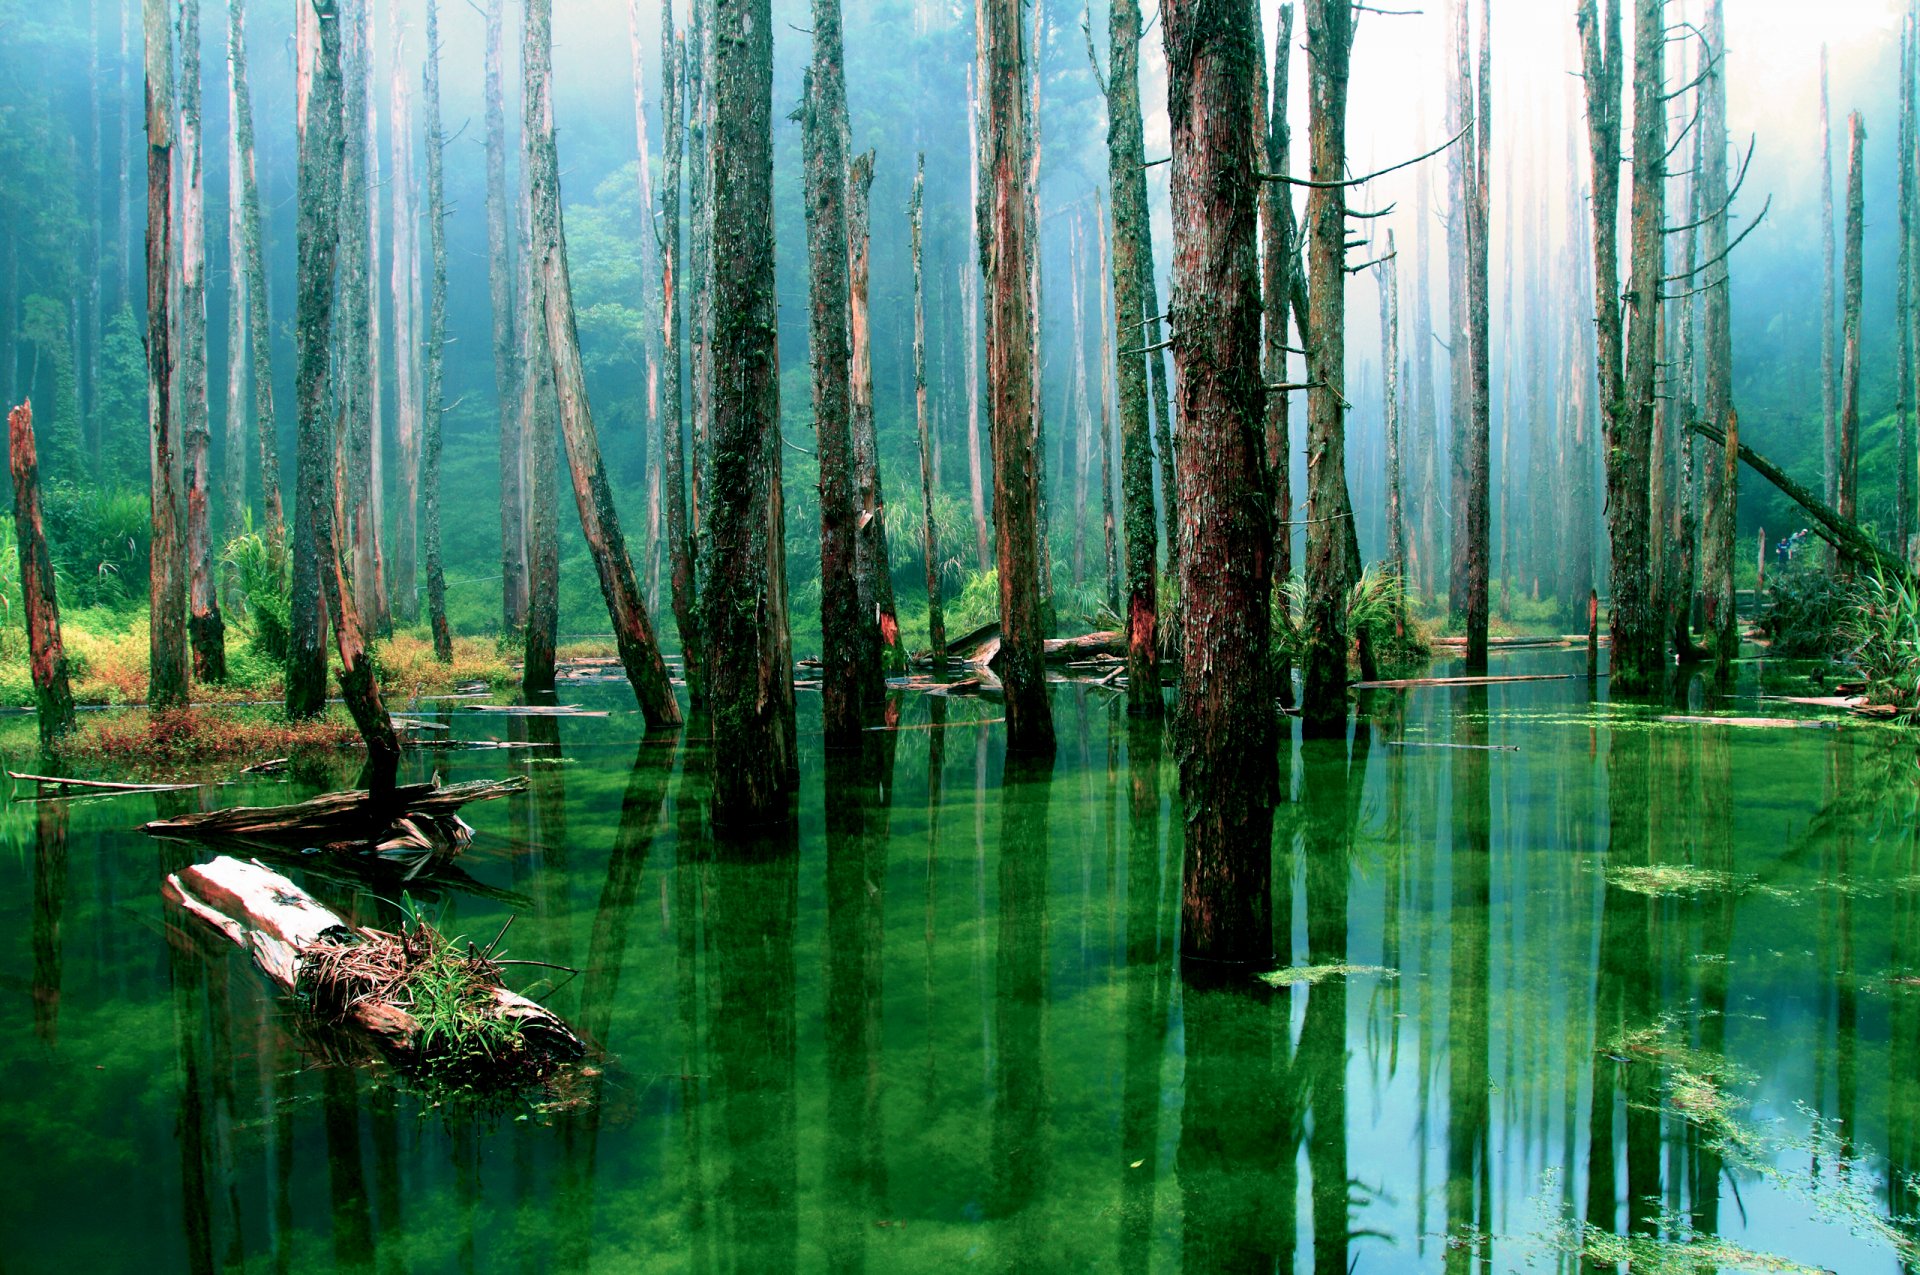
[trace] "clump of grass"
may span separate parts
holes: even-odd
[[[1920,704],[1920,593],[1909,580],[1884,576],[1876,571],[1861,578],[1856,585],[1857,597],[1841,626],[1852,660],[1866,678],[1871,699],[1910,708]]]
[[[496,692],[515,682],[516,675],[509,663],[508,648],[490,639],[454,637],[452,662],[443,664],[435,658],[431,639],[420,631],[399,631],[373,646],[377,674],[384,690],[397,707],[414,694],[445,694],[464,684],[483,681]]]
[[[1412,615],[1402,578],[1381,566],[1369,566],[1349,590],[1346,602],[1346,624],[1350,645],[1350,662],[1356,670],[1358,641],[1363,632],[1370,639],[1380,673],[1397,674],[1424,666],[1432,657],[1432,642],[1423,624]],[[1297,573],[1286,581],[1274,603],[1271,620],[1274,656],[1297,666],[1305,661],[1309,637],[1299,621],[1306,604],[1305,578]]]
[[[1621,1267],[1647,1275],[1695,1275],[1702,1271],[1733,1271],[1783,1275],[1827,1275],[1826,1268],[1811,1266],[1739,1246],[1721,1238],[1695,1231],[1685,1215],[1664,1215],[1656,1225],[1661,1234],[1620,1235],[1567,1216],[1546,1238],[1549,1248],[1581,1266]]]
[[[1650,897],[1677,897],[1732,890],[1743,884],[1730,873],[1683,864],[1659,864],[1647,866],[1616,866],[1606,872],[1607,882],[1614,887]]]
[[[1260,974],[1260,980],[1274,987],[1286,987],[1298,985],[1313,986],[1334,978],[1348,978],[1360,976],[1375,976],[1387,979],[1398,978],[1398,972],[1386,967],[1366,965],[1332,963],[1292,966]]]
[[[261,759],[319,750],[340,750],[357,744],[360,738],[352,726],[332,716],[294,723],[273,712],[252,712],[215,708],[187,708],[155,712],[142,709],[88,716],[57,746],[60,759],[111,769],[114,773],[159,776],[178,774],[208,763]]]
[[[1802,554],[1789,563],[1771,570],[1757,627],[1768,637],[1772,655],[1797,658],[1830,658],[1838,649],[1843,627],[1856,602],[1847,585],[1823,569],[1814,554]]]

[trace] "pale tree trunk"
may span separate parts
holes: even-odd
[[[1040,441],[1035,413],[1035,378],[1031,329],[1034,324],[1025,142],[1024,41],[1019,0],[986,0],[977,19],[987,94],[981,162],[988,188],[978,209],[986,290],[987,373],[994,479],[993,508],[1002,632],[998,671],[1006,692],[1007,748],[1014,753],[1052,755],[1055,737],[1045,680],[1040,535]]]
[[[1335,185],[1346,178],[1346,114],[1353,13],[1342,0],[1313,0],[1308,9],[1308,57],[1310,69],[1310,181],[1323,184],[1310,187],[1305,216],[1309,286],[1315,308],[1303,333],[1308,354],[1308,468],[1306,594],[1302,624],[1308,639],[1303,696],[1303,727],[1310,735],[1343,736],[1346,730],[1348,665],[1347,594],[1359,565],[1351,560],[1352,508],[1345,475],[1345,191]],[[1183,414],[1183,430],[1192,430],[1191,419]]]
[[[1821,194],[1823,283],[1821,333],[1821,358],[1825,494],[1828,503],[1838,505],[1839,463],[1837,369],[1838,363],[1836,260],[1836,227],[1833,201],[1832,148],[1827,45],[1821,45],[1819,126],[1821,138]],[[1838,560],[1829,556],[1830,565]]]
[[[1113,204],[1113,274],[1111,298],[1118,349],[1115,358],[1121,461],[1121,512],[1125,543],[1126,621],[1128,648],[1128,709],[1134,715],[1160,716],[1164,708],[1160,682],[1157,587],[1159,527],[1155,500],[1154,443],[1149,414],[1148,365],[1145,285],[1150,238],[1138,67],[1142,20],[1138,0],[1113,0],[1110,10],[1108,108],[1108,162]]]
[[[1403,488],[1402,431],[1399,374],[1399,295],[1395,236],[1388,230],[1386,258],[1381,264],[1381,326],[1383,342],[1382,364],[1384,375],[1387,552],[1389,570],[1398,582],[1402,593],[1396,609],[1396,628],[1404,634],[1407,616],[1407,539]]]
[[[922,539],[929,618],[930,653],[936,664],[945,658],[946,643],[939,575],[939,560],[934,517],[934,458],[928,411],[922,229],[922,206],[924,190],[924,152],[918,156],[909,210],[912,264],[914,284],[914,382],[923,504]]]
[[[858,465],[853,423],[853,372],[848,200],[848,121],[842,57],[841,16],[838,0],[815,0],[812,13],[812,61],[804,83],[803,127],[809,272],[809,350],[818,477],[820,524],[823,724],[829,747],[859,746],[868,715],[876,711],[884,692],[877,629],[861,570],[856,519],[861,513],[856,491]]]
[[[1086,523],[1090,454],[1092,439],[1092,414],[1086,374],[1086,341],[1084,307],[1084,261],[1087,245],[1081,218],[1076,214],[1071,229],[1070,280],[1073,339],[1073,395],[1076,405],[1075,413],[1074,496],[1072,553],[1073,582],[1077,587],[1085,578]]]
[[[641,216],[640,253],[642,283],[652,300],[651,291],[658,276],[658,244],[650,162],[650,146],[644,85],[643,41],[641,36],[642,0],[628,0],[629,47],[634,84],[638,198]],[[662,465],[659,453],[658,347],[650,336],[643,343],[647,382],[648,460],[645,567],[645,594],[650,613],[659,611],[659,579],[662,553],[661,532]],[[662,39],[662,65],[668,65],[671,55]]]
[[[969,489],[980,568],[983,573],[993,565],[989,544],[988,517],[984,486],[980,420],[980,354],[981,330],[979,261],[980,257],[979,221],[981,158],[978,116],[977,64],[968,71],[969,192],[968,255],[961,268],[961,287],[965,317],[965,372],[967,380],[967,430]]]
[[[1439,582],[1437,574],[1444,542],[1438,482],[1439,438],[1432,369],[1433,330],[1430,291],[1429,228],[1432,222],[1428,168],[1423,164],[1416,174],[1415,289],[1413,343],[1414,402],[1419,520],[1418,545],[1418,589],[1430,598],[1438,592]]]
[[[1490,538],[1490,389],[1489,284],[1491,105],[1490,0],[1481,0],[1477,93],[1474,126],[1469,153],[1472,170],[1466,241],[1467,246],[1470,368],[1470,418],[1466,448],[1468,460],[1466,584],[1466,667],[1469,672],[1485,672],[1488,653]]]
[[[709,498],[709,464],[713,427],[714,364],[712,346],[714,315],[711,292],[714,268],[713,162],[711,140],[713,129],[714,7],[718,0],[690,0],[691,20],[684,63],[683,100],[688,116],[688,193],[691,251],[687,265],[691,459],[690,470],[691,535],[696,544],[701,541]],[[703,560],[696,557],[696,573],[702,569]]]
[[[241,174],[245,161],[239,140],[236,79],[232,73],[232,50],[244,37],[244,31],[243,4],[230,4],[229,43],[227,241],[229,289],[227,303],[226,403],[223,434],[222,539],[229,544],[244,531],[247,511],[248,402],[247,317],[249,287],[245,251],[245,202]],[[240,604],[237,570],[227,564],[221,575],[221,588],[229,609]]]
[[[176,376],[181,413],[182,479],[186,504],[186,552],[188,575],[188,625],[194,673],[204,683],[225,680],[224,630],[214,573],[215,550],[209,501],[211,481],[205,262],[205,214],[202,166],[199,0],[183,0],[181,11],[181,96],[179,106],[179,157],[182,179],[180,194],[179,328],[181,351]]]
[[[1261,351],[1261,303],[1257,265],[1259,143],[1252,103],[1254,70],[1261,60],[1259,26],[1251,4],[1214,8],[1203,0],[1168,0],[1161,9],[1167,59],[1176,265],[1169,316],[1179,380],[1181,434],[1177,470],[1181,536],[1182,652],[1179,747],[1181,793],[1186,819],[1180,946],[1186,959],[1260,964],[1273,956],[1271,909],[1272,818],[1276,791],[1276,720],[1269,652],[1272,497],[1267,472]],[[1316,71],[1316,103],[1344,116],[1346,50],[1351,13],[1347,0],[1316,0],[1308,24]],[[1339,232],[1343,222],[1337,198],[1321,211]],[[1344,322],[1336,300],[1328,307],[1334,333]],[[1337,436],[1329,463],[1340,465]]]
[[[342,331],[341,358],[335,369],[338,400],[344,417],[345,490],[339,496],[347,520],[335,528],[348,559],[356,612],[371,622],[375,611],[375,574],[371,526],[371,438],[377,391],[370,364],[375,342],[371,326],[371,258],[368,232],[372,202],[369,180],[367,121],[372,53],[370,23],[371,0],[342,0],[344,165],[337,311]]]
[[[1903,71],[1901,78],[1899,155],[1897,159],[1899,243],[1896,295],[1896,418],[1898,471],[1895,551],[1903,561],[1913,561],[1912,536],[1915,528],[1914,445],[1915,380],[1920,374],[1914,337],[1914,254],[1916,181],[1916,81],[1920,71],[1920,4],[1912,5],[1904,18]]]
[[[519,303],[524,307],[518,323],[520,365],[517,433],[521,441],[526,511],[527,604],[522,667],[522,693],[545,694],[553,691],[557,653],[559,568],[556,496],[559,444],[556,434],[557,405],[545,323],[545,285],[537,268],[530,184],[531,168],[524,164],[518,197],[526,236],[520,242]]]
[[[1724,12],[1722,0],[1708,0],[1705,18],[1706,42],[1701,54],[1704,63],[1701,89],[1699,203],[1707,208],[1703,250],[1709,264],[1704,303],[1705,419],[1726,434],[1726,447],[1710,459],[1705,487],[1702,571],[1706,626],[1717,677],[1724,683],[1739,652],[1739,633],[1735,611],[1735,565],[1739,429],[1732,398],[1730,275],[1725,257],[1729,242]]]
[[[1448,621],[1465,628],[1468,614],[1472,547],[1470,500],[1472,474],[1472,335],[1470,227],[1473,213],[1474,142],[1464,135],[1448,151],[1447,267],[1449,324],[1448,353],[1450,384],[1448,434],[1449,485],[1447,506],[1455,522],[1449,540]],[[1473,79],[1470,50],[1469,0],[1450,0],[1447,12],[1449,70],[1447,129],[1450,136],[1461,134],[1472,122]]]
[[[43,527],[31,403],[23,403],[9,411],[9,463],[13,482],[15,535],[18,553],[19,580],[37,709],[40,740],[44,749],[70,730],[74,723],[74,702],[69,683],[68,665],[61,634],[55,587],[55,574]]]
[[[486,0],[485,23],[484,89],[486,192],[489,291],[491,300],[494,377],[497,397],[503,632],[514,633],[528,620],[528,549],[526,537],[526,497],[521,480],[529,465],[538,466],[542,458],[526,456],[520,426],[515,299],[512,294],[511,245],[516,242],[508,198],[506,168],[507,141],[502,89],[504,0]]]
[[[523,57],[528,182],[531,192],[532,244],[561,429],[582,530],[595,564],[622,662],[649,729],[678,727],[681,715],[634,576],[599,447],[584,380],[565,247],[551,81],[551,0],[530,0]]]
[[[274,411],[267,281],[263,261],[261,204],[255,163],[252,109],[246,69],[245,28],[246,0],[230,0],[230,66],[234,136],[237,153],[242,219],[248,336],[252,360],[252,382],[262,505],[269,542],[278,549],[285,546],[285,522],[280,483],[277,424]]]
[[[364,138],[368,207],[366,225],[367,276],[364,290],[368,338],[367,413],[364,427],[366,456],[361,479],[367,497],[356,513],[356,552],[365,562],[367,577],[355,581],[369,602],[361,615],[370,632],[390,635],[392,626],[388,590],[385,538],[385,410],[383,390],[383,353],[382,306],[378,277],[382,234],[379,192],[383,186],[378,143],[377,52],[382,48],[373,0],[368,0],[366,24],[369,55],[363,94],[365,99]]]
[[[712,245],[712,415],[711,480],[701,599],[713,739],[712,818],[716,825],[784,824],[792,818],[790,799],[795,773],[794,711],[784,569],[774,255],[771,110],[772,40],[770,0],[730,0],[716,15],[714,98]]]
[[[671,0],[662,0],[664,151],[661,261],[662,281],[662,458],[671,604],[679,636],[690,704],[695,710],[704,705],[704,671],[699,653],[698,606],[695,589],[695,564],[687,505],[687,473],[681,366],[687,343],[681,296],[681,196],[686,104],[683,96],[687,80],[687,49],[673,34]]]
[[[425,356],[425,397],[422,445],[422,517],[429,619],[436,659],[445,664],[452,661],[452,644],[445,603],[445,580],[441,550],[440,477],[444,399],[444,354],[446,329],[447,253],[445,229],[444,152],[439,86],[440,49],[437,0],[428,0],[426,37],[427,45],[424,81],[426,145],[427,216],[433,275]]]
[[[1298,256],[1295,217],[1291,194],[1285,183],[1270,181],[1261,185],[1262,290],[1264,314],[1262,374],[1269,387],[1289,381],[1287,341]],[[1274,606],[1289,606],[1285,589],[1292,572],[1292,514],[1290,393],[1270,389],[1266,397],[1264,422],[1266,455],[1272,489]],[[1256,94],[1254,109],[1264,134],[1263,165],[1270,174],[1285,174],[1291,163],[1291,133],[1287,115],[1294,12],[1291,2],[1278,8],[1278,28],[1269,101]],[[1276,668],[1276,687],[1283,703],[1292,703],[1293,673],[1290,660],[1283,657]]]
[[[393,310],[396,426],[399,473],[395,504],[396,519],[390,542],[393,561],[392,590],[396,612],[405,623],[417,619],[417,525],[419,501],[421,404],[418,383],[420,360],[418,325],[420,306],[420,258],[417,228],[418,213],[411,97],[412,70],[403,33],[396,32],[390,93],[392,216],[394,226],[390,286]]]
[[[1042,335],[1043,310],[1040,181],[1042,157],[1039,67],[1045,56],[1045,0],[1032,0],[1032,19],[1020,73],[1028,96],[1023,119],[1022,141],[1025,170],[1024,205],[1030,352],[1034,483],[1036,492],[1039,610],[1042,639],[1054,632],[1055,622],[1047,442],[1043,401],[1044,367]]]
[[[1100,272],[1095,300],[1095,312],[1100,334],[1099,359],[1096,365],[1100,390],[1099,441],[1103,550],[1107,606],[1117,615],[1121,614],[1119,550],[1116,534],[1113,463],[1113,383],[1114,351],[1111,307],[1106,302],[1112,295],[1112,267],[1105,210],[1096,189],[1096,221]]]
[[[867,622],[877,626],[879,668],[886,674],[905,672],[906,655],[900,632],[891,576],[885,500],[879,466],[872,369],[872,334],[869,316],[870,236],[870,191],[874,169],[874,153],[869,151],[852,159],[848,176],[847,230],[849,251],[851,419],[855,489],[855,549],[862,610]]]
[[[173,391],[174,371],[169,285],[172,268],[172,169],[174,124],[171,79],[172,62],[167,0],[144,0],[147,166],[146,294],[147,298],[147,382],[151,493],[149,706],[166,709],[185,705],[189,692],[185,547],[182,540],[183,502],[179,486],[179,464]]]
[[[1839,434],[1837,513],[1850,524],[1858,520],[1858,466],[1860,415],[1861,347],[1861,315],[1863,284],[1864,147],[1867,135],[1862,113],[1855,111],[1848,118],[1849,156],[1843,280],[1843,361]],[[1851,566],[1842,560],[1843,571],[1851,572]]]

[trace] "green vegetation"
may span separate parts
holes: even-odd
[[[1383,675],[1403,674],[1421,667],[1432,657],[1432,645],[1425,626],[1413,615],[1401,579],[1381,565],[1369,565],[1347,594],[1347,629],[1350,646],[1350,665],[1357,671],[1358,640],[1363,633],[1370,639],[1378,668]],[[1301,667],[1307,648],[1307,637],[1297,622],[1305,601],[1305,578],[1298,572],[1286,581],[1281,593],[1286,605],[1274,605],[1272,616],[1274,657]]]

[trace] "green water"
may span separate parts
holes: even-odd
[[[1843,1272],[1902,1271],[1920,1137],[1920,928],[1913,737],[1874,727],[1790,730],[1684,725],[1589,701],[1585,679],[1375,695],[1350,746],[1287,746],[1276,832],[1276,936],[1286,964],[1366,967],[1290,987],[1195,982],[1176,967],[1181,822],[1173,753],[1102,690],[1058,689],[1062,750],[1050,772],[1006,774],[994,704],[909,696],[866,758],[826,758],[805,696],[799,830],[756,846],[715,847],[701,830],[699,757],[636,742],[637,714],[555,722],[448,712],[456,735],[527,739],[559,748],[446,753],[424,760],[452,780],[526,773],[530,793],[466,812],[478,831],[464,887],[428,894],[444,928],[487,940],[512,913],[507,955],[580,968],[548,1000],[606,1048],[567,1108],[438,1109],[376,1065],[339,1065],[248,965],[162,905],[160,877],[196,854],[132,830],[183,799],[147,796],[6,807],[0,869],[0,1268],[10,1271],[271,1271],[1290,1270],[1326,1272],[1576,1269],[1583,1233],[1597,1262],[1633,1234],[1639,1270],[1757,1269],[1725,1249],[1677,1253],[1657,1242],[1694,1238]],[[393,908],[373,891],[294,869],[310,890],[366,923],[392,924]],[[338,775],[189,795],[186,804],[290,801]],[[1507,655],[1495,673],[1583,668],[1584,654]],[[613,685],[565,692],[590,708],[632,703]],[[1782,707],[1735,697],[1722,710],[1776,716]],[[538,994],[549,971],[516,967]]]

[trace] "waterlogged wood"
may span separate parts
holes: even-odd
[[[528,782],[522,775],[505,780],[442,785],[437,781],[395,787],[384,794],[365,790],[337,791],[294,804],[260,807],[240,806],[149,821],[142,830],[152,835],[179,838],[241,837],[275,841],[325,840],[334,843],[378,843],[400,817],[449,817],[471,802],[497,799],[525,790]]]
[[[368,939],[393,937],[351,926],[284,876],[257,862],[223,856],[167,876],[162,895],[248,952],[258,969],[284,993],[291,994],[300,980],[302,958],[316,943],[337,941],[341,931]],[[563,1020],[529,999],[500,986],[493,987],[485,1011],[547,1062],[583,1057],[587,1047]],[[403,1060],[419,1062],[428,1044],[416,1019],[403,1008],[383,999],[366,999],[351,1006],[347,1020],[391,1054]]]
[[[1398,679],[1383,679],[1353,683],[1351,689],[1356,690],[1398,689],[1439,686],[1471,686],[1507,683],[1574,680],[1582,675],[1574,674],[1530,674],[1526,675],[1478,675],[1455,677],[1437,677]]]
[[[202,785],[186,783],[132,783],[68,778],[8,770],[7,777],[17,783],[32,782],[46,788],[64,789],[68,788],[90,791],[125,793],[166,792],[196,789]]]
[[[71,729],[74,723],[74,702],[69,683],[68,664],[61,633],[53,564],[45,536],[40,499],[36,446],[30,401],[11,408],[8,417],[9,464],[14,496],[14,522],[23,610],[36,703],[41,744],[49,744]]]
[[[517,716],[604,718],[611,716],[608,711],[583,709],[572,705],[493,705],[475,704],[467,706],[472,711]]]
[[[1657,720],[1663,723],[1674,724],[1723,726],[1741,728],[1772,729],[1835,729],[1835,724],[1831,721],[1788,718],[1685,715],[1662,715]]]

